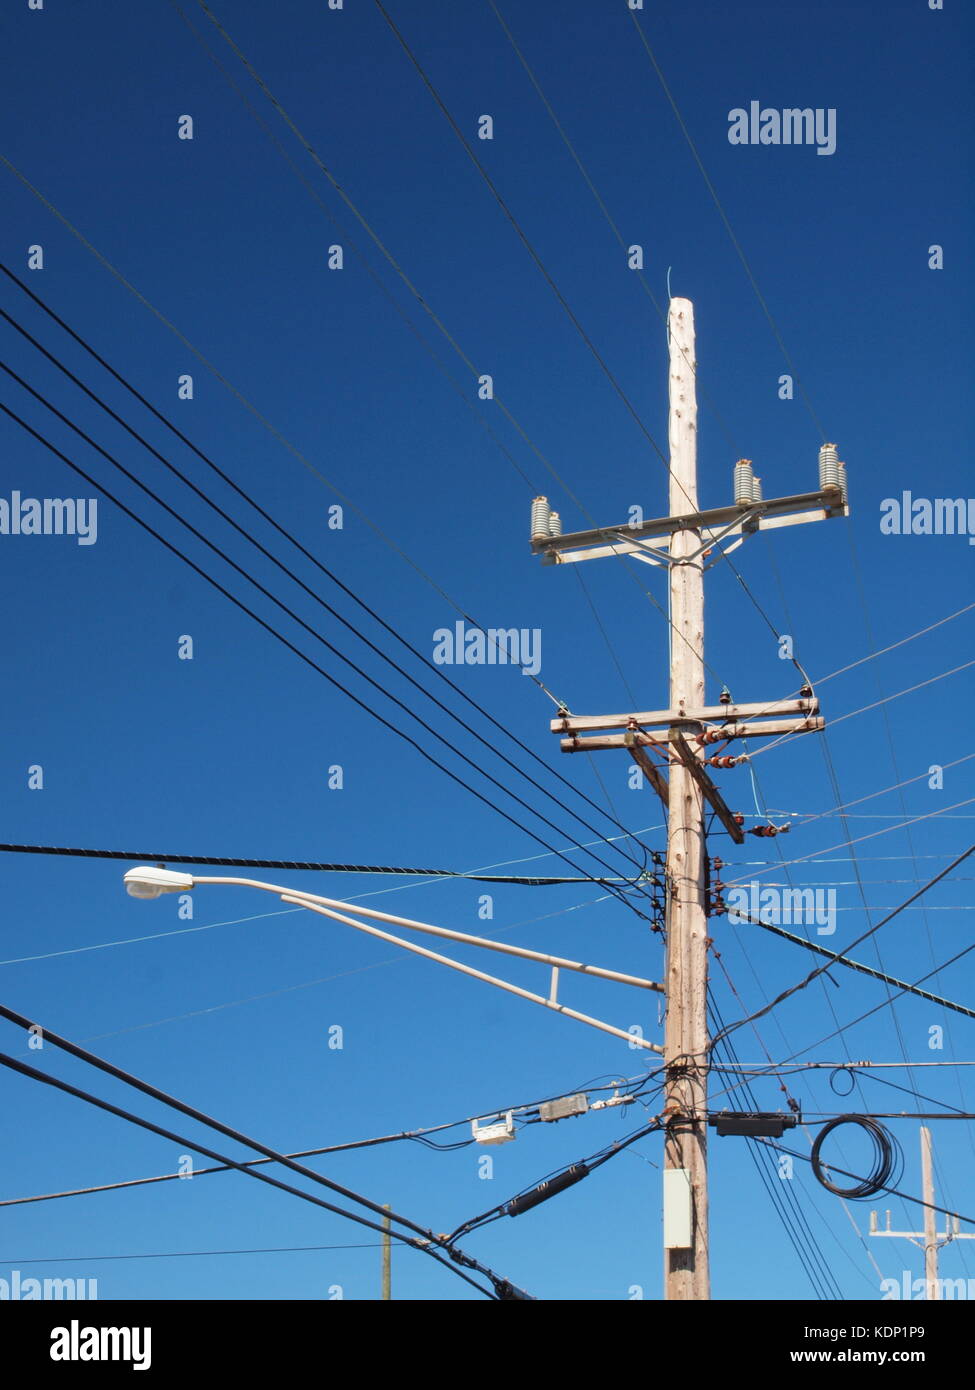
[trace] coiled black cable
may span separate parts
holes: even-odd
[[[855,1199],[871,1197],[886,1188],[893,1174],[898,1158],[898,1149],[892,1135],[877,1121],[870,1117],[856,1114],[844,1114],[828,1122],[818,1134],[812,1146],[811,1161],[815,1177],[827,1190],[841,1197]],[[846,1124],[855,1124],[864,1130],[872,1139],[874,1146],[874,1165],[871,1174],[850,1187],[842,1187],[831,1182],[826,1176],[829,1167],[821,1162],[820,1154],[824,1140],[834,1129]]]

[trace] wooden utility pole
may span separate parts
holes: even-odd
[[[799,697],[736,705],[725,689],[718,705],[705,705],[703,569],[760,530],[848,516],[845,472],[832,443],[820,450],[818,491],[764,499],[748,459],[734,464],[734,503],[701,511],[698,504],[696,372],[693,306],[687,299],[671,299],[668,318],[669,370],[669,513],[665,515],[565,535],[545,496],[533,499],[530,546],[545,564],[560,565],[620,556],[668,570],[670,609],[669,708],[580,716],[563,707],[550,726],[565,753],[620,750],[641,770],[667,813],[666,901],[665,1152],[663,1193],[664,1295],[668,1300],[705,1300],[710,1298],[706,1137],[709,1057],[707,1002],[709,916],[726,912],[720,878],[709,877],[704,812],[706,802],[734,844],[745,841],[744,815],[732,812],[708,769],[732,770],[743,758],[708,751],[713,744],[823,729],[818,700],[804,683]],[[770,836],[789,827],[753,826],[751,834]],[[794,716],[768,721],[767,714]]]
[[[878,1229],[877,1211],[871,1211],[869,1231],[870,1236],[906,1239],[923,1249],[925,1258],[924,1299],[929,1300],[940,1300],[942,1296],[938,1272],[938,1253],[941,1246],[958,1239],[975,1239],[975,1233],[962,1233],[959,1228],[959,1218],[947,1216],[944,1235],[937,1232],[937,1214],[934,1208],[935,1193],[934,1188],[932,1143],[930,1129],[921,1125],[920,1136],[923,1198],[924,1206],[924,1232],[902,1232],[891,1229],[891,1212],[886,1211],[886,1228]],[[910,1297],[912,1293],[905,1291],[904,1298]]]
[[[381,1300],[391,1300],[391,1237],[390,1233],[391,1227],[391,1219],[388,1215],[383,1217],[382,1256]],[[385,1210],[390,1211],[390,1204],[384,1204]]]
[[[705,851],[702,789],[687,766],[678,759],[670,769],[667,862],[667,937],[665,1057],[665,1109],[669,1114],[664,1153],[664,1171],[678,1170],[687,1176],[667,1180],[667,1201],[680,1204],[682,1187],[689,1202],[690,1245],[665,1248],[665,1298],[673,1300],[709,1299],[706,1123],[708,1062],[707,1001],[707,921],[705,913]],[[705,702],[703,646],[704,630],[703,561],[700,530],[684,529],[673,534],[670,552],[670,709],[676,711],[701,708]],[[669,378],[670,514],[674,516],[697,512],[697,421],[693,306],[687,299],[673,299],[669,311],[670,374]]]

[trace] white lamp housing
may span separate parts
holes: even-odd
[[[192,890],[194,883],[192,875],[183,872],[148,866],[142,866],[128,870],[123,877],[128,895],[141,899],[154,899],[165,893],[176,892],[186,892]]]

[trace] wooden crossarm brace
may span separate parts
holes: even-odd
[[[638,731],[628,730],[624,737],[626,747],[658,795],[665,810],[669,810],[669,787],[666,779],[639,741],[641,736]]]
[[[709,776],[679,730],[671,729],[669,738],[682,763],[688,768],[705,797],[716,813],[727,831],[735,843],[740,844],[744,842],[744,832],[742,826],[737,822]]]

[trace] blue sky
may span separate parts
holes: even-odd
[[[216,13],[412,282],[584,507],[582,512],[472,378],[194,3],[185,13],[342,227],[338,232],[169,3],[7,8],[3,92],[6,159],[307,458],[307,468],[3,165],[3,261],[283,526],[425,656],[459,605],[486,626],[541,629],[543,683],[578,714],[630,708],[617,660],[642,709],[666,704],[667,622],[632,580],[666,603],[657,572],[608,560],[577,571],[541,567],[527,545],[530,497],[544,491],[572,530],[666,510],[666,470],[594,361],[372,2],[219,5]],[[626,241],[644,246],[646,283],[696,304],[702,506],[726,504],[736,457],[752,457],[768,497],[814,489],[822,430],[848,464],[853,518],[754,538],[733,557],[749,588],[815,680],[918,632],[972,602],[967,537],[880,534],[885,497],[968,497],[970,271],[971,21],[956,4],[780,4],[657,6],[639,17],[813,406],[778,398],[783,356],[624,7],[544,1],[501,11]],[[433,706],[292,584],[4,323],[2,360],[451,744],[446,749],[237,575],[5,375],[0,399],[363,700],[526,827],[521,830],[357,707],[104,499],[92,546],[65,536],[0,536],[5,625],[2,841],[349,863],[572,873],[526,830],[561,848],[596,837]],[[291,1151],[441,1123],[641,1074],[644,1059],[625,1044],[341,927],[244,888],[200,888],[188,923],[172,897],[144,906],[123,894],[121,863],[4,855],[0,995],[6,1003],[265,1142]],[[755,760],[761,809],[820,816],[778,841],[711,839],[736,880],[787,857],[796,883],[836,888],[838,950],[868,928],[856,870],[874,923],[971,842],[971,763],[962,761],[932,790],[927,769],[966,757],[967,669],[827,729]],[[667,443],[667,348],[664,330],[487,3],[390,5],[392,16],[654,439]],[[374,1298],[379,1290],[377,1248],[94,1262],[95,1256],[369,1243],[370,1233],[233,1174],[6,1209],[0,1270],[97,1278],[102,1298]],[[543,1298],[592,1300],[661,1296],[659,1140],[651,1136],[551,1203],[469,1237],[470,1252]],[[520,944],[658,978],[663,951],[644,921],[594,884],[495,889],[491,921],[478,919],[481,884],[271,873],[264,877],[471,932],[508,932]],[[636,1128],[656,1112],[637,1105],[523,1130],[514,1145],[439,1153],[408,1143],[331,1157],[322,1172],[443,1232]],[[740,1059],[945,1061],[971,1057],[972,1021],[907,997],[817,1048],[819,1040],[886,999],[880,982],[838,971],[734,1037]],[[173,1171],[174,1146],[5,1071],[0,1193],[18,1197]],[[625,757],[559,758],[546,694],[514,668],[458,667],[451,679],[550,765],[532,774],[605,835],[614,827],[555,778],[558,771],[656,850],[665,842],[653,793],[629,789]],[[814,1293],[740,1139],[711,1140],[714,1297],[807,1299]],[[381,649],[406,656],[4,277],[4,309]],[[726,682],[739,701],[784,698],[797,675],[728,565],[707,577],[708,699]],[[859,959],[913,981],[972,942],[972,861],[859,948]],[[817,688],[831,722],[968,661],[974,617],[968,613]],[[873,1298],[915,1260],[908,1245],[858,1237],[844,1208],[799,1163],[791,1185],[844,1298]],[[726,1022],[754,1012],[811,968],[805,950],[720,920],[712,987]],[[729,112],[750,103],[836,110],[837,150],[729,144]],[[0,496],[91,496],[64,464],[4,416]],[[912,1097],[868,1078],[845,1104],[818,1071],[789,1079],[808,1114],[917,1108]],[[609,983],[565,981],[569,1004],[661,1039],[655,1004]],[[970,1215],[971,1126],[947,1121],[934,1127],[940,1200]],[[4,1049],[158,1120],[153,1106],[3,1025]],[[423,1300],[477,1297],[420,1254],[394,1252],[394,1294]],[[528,756],[409,656],[408,670],[519,766]],[[915,1088],[949,1106],[971,1107],[968,1070],[915,1072]],[[928,981],[935,993],[971,1000],[971,956]],[[920,1191],[916,1121],[902,1120],[906,1192]],[[757,810],[747,771],[721,782],[736,810]],[[959,1242],[941,1257],[945,1276],[967,1278],[973,1259]],[[335,487],[354,503],[342,527],[328,528]],[[510,978],[544,992],[545,971],[512,964]],[[479,776],[458,751],[530,803],[527,811]],[[784,1104],[777,1080],[754,1085],[761,1108]],[[850,810],[849,838],[833,807],[909,782]],[[460,390],[452,386],[393,306],[413,321]],[[895,1226],[916,1226],[920,1209],[892,1200]],[[573,850],[576,873],[599,871],[590,852]],[[475,139],[482,114],[493,115],[494,140]],[[871,1203],[850,1204],[861,1234]]]

